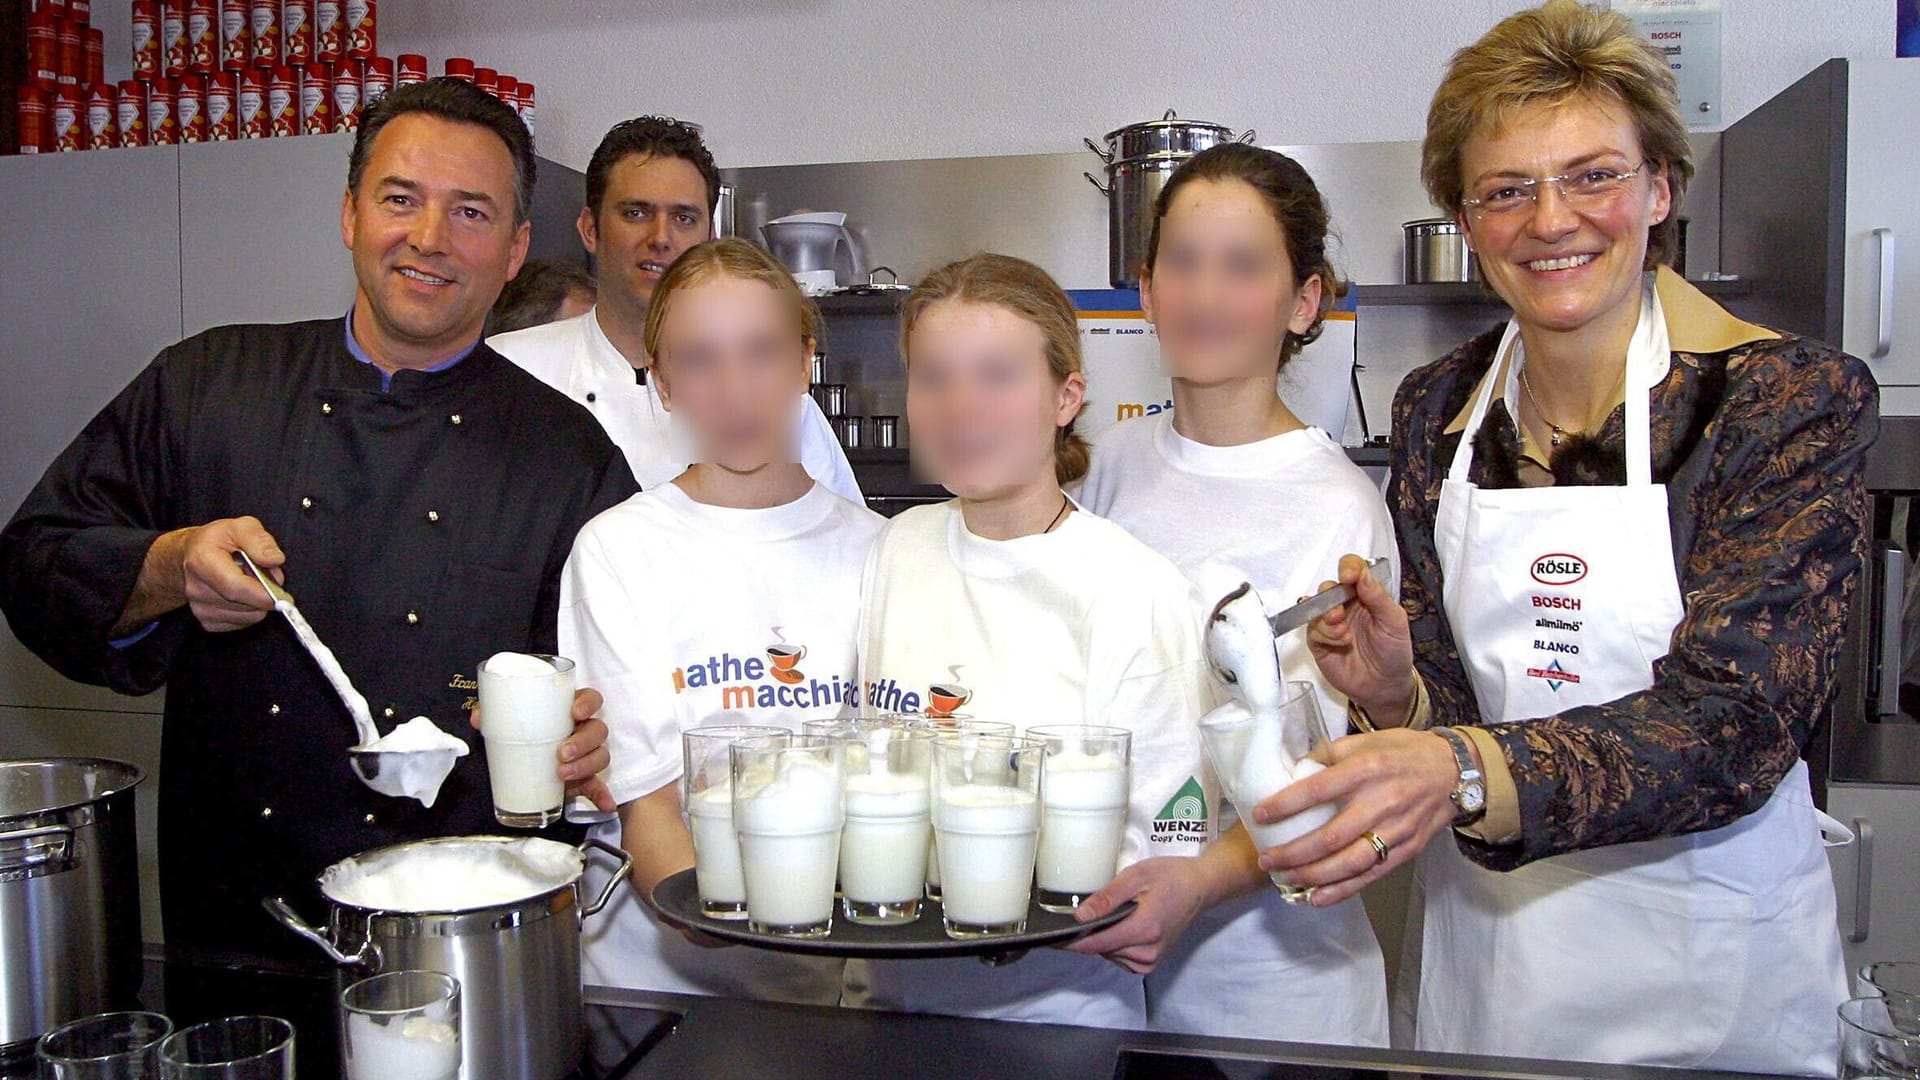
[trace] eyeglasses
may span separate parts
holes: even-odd
[[[1491,185],[1478,197],[1462,200],[1461,206],[1478,218],[1507,216],[1531,212],[1537,201],[1539,184],[1551,184],[1574,210],[1586,210],[1600,205],[1625,188],[1628,183],[1646,169],[1648,162],[1643,160],[1640,164],[1625,172],[1605,167],[1593,167],[1562,175],[1530,179],[1501,181]]]

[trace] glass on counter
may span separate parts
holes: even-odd
[[[347,1080],[458,1080],[461,1060],[460,1023],[460,984],[451,975],[430,971],[393,971],[363,979],[348,986],[339,997],[341,1052]]]
[[[168,1018],[158,1013],[133,1011],[95,1015],[69,1022],[43,1035],[36,1046],[41,1078],[48,1080],[143,1080],[158,1075],[160,1045],[174,1030]]]
[[[160,1046],[160,1077],[164,1080],[295,1080],[295,1032],[292,1024],[283,1019],[265,1016],[239,1016],[203,1023],[171,1034]]]

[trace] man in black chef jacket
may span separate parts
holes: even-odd
[[[530,136],[513,111],[469,84],[441,79],[393,92],[363,118],[352,150],[341,224],[359,287],[345,318],[215,328],[164,350],[56,460],[0,537],[0,604],[18,638],[67,676],[138,694],[166,685],[159,828],[164,924],[170,955],[307,967],[320,956],[263,912],[262,897],[285,894],[311,917],[321,911],[313,879],[329,863],[373,847],[427,836],[496,832],[483,747],[468,723],[477,664],[497,650],[554,651],[560,572],[581,524],[638,490],[626,462],[589,413],[480,343],[486,312],[527,252],[534,166]],[[347,749],[357,741],[349,715],[258,585],[234,566],[235,549],[277,572],[370,703],[382,731],[421,713],[472,743],[430,809],[368,790],[349,771]],[[574,789],[607,801],[593,774],[606,763],[603,724],[583,721],[555,764]],[[597,694],[576,702],[576,721],[592,715]]]

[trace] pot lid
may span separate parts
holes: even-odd
[[[0,819],[27,817],[73,809],[135,787],[143,778],[142,770],[134,765],[109,759],[89,758],[46,758],[42,759],[0,761]]]
[[[1174,110],[1168,109],[1161,119],[1130,124],[1110,131],[1103,138],[1110,143],[1114,143],[1123,134],[1161,129],[1178,128],[1214,130],[1223,133],[1230,133],[1231,129],[1223,125],[1205,121],[1178,118]]]
[[[329,900],[355,908],[411,914],[455,913],[512,904],[537,897],[574,884],[584,871],[585,855],[570,845],[538,837],[465,836],[409,842],[376,849],[329,865],[319,878],[320,890]]]

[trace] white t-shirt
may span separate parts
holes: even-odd
[[[602,691],[611,762],[605,780],[622,805],[677,781],[682,772],[681,731],[698,726],[744,723],[799,727],[804,720],[854,714],[858,697],[856,636],[861,570],[885,520],[815,484],[803,497],[777,508],[748,510],[702,505],[670,483],[635,496],[593,518],[579,533],[563,577],[559,619],[559,648],[576,662],[579,683]],[[662,925],[628,889],[619,891],[620,901],[585,924],[585,968],[589,983],[680,992],[727,994],[831,1004],[839,997],[840,964],[753,949],[700,949]],[[805,647],[791,671],[775,672],[768,659],[772,648]],[[619,844],[618,820],[595,826],[596,835]]]
[[[1170,413],[1115,424],[1095,436],[1091,468],[1077,495],[1091,509],[1112,519],[1179,567],[1197,585],[1205,612],[1242,581],[1252,583],[1273,614],[1333,577],[1342,554],[1390,557],[1378,576],[1397,592],[1398,557],[1390,518],[1378,488],[1325,433],[1312,427],[1244,445],[1219,447],[1193,442],[1174,430]],[[1285,905],[1275,891],[1265,890],[1202,915],[1148,980],[1151,1024],[1157,1029],[1222,1036],[1386,1045],[1385,979],[1381,954],[1363,905],[1358,899],[1325,910]],[[1276,642],[1285,679],[1314,682],[1330,738],[1346,734],[1346,699],[1322,678],[1301,631]]]
[[[869,564],[863,589],[861,675],[869,711],[924,711],[935,685],[966,701],[960,711],[977,719],[1012,723],[1019,729],[1051,723],[1091,723],[1131,728],[1132,793],[1121,861],[1198,854],[1212,834],[1217,788],[1205,764],[1196,722],[1217,700],[1203,657],[1196,595],[1175,568],[1115,525],[1085,511],[1069,514],[1054,531],[1004,542],[984,539],[966,529],[957,501],[909,510],[892,519]],[[1118,1027],[1139,1027],[1145,1020],[1142,981],[1103,959],[1038,949],[1008,968],[988,969],[973,960],[849,963],[849,1001],[893,1009]]]

